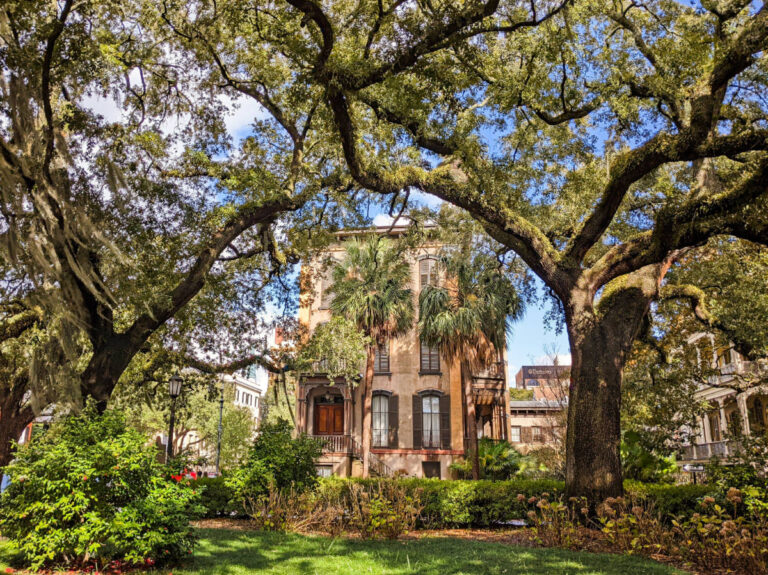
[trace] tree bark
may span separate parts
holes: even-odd
[[[11,393],[4,398],[0,404],[0,469],[11,462],[13,455],[13,442],[18,441],[23,431],[28,425],[34,421],[35,416],[32,408],[28,405],[20,408],[20,404],[23,398],[17,398]]]
[[[479,481],[480,477],[476,412],[472,390],[472,373],[468,361],[461,359],[460,366],[461,374],[463,385],[466,409],[467,429],[468,439],[467,437],[468,450],[470,454],[472,467],[472,478]]]
[[[592,306],[592,294],[587,290],[573,290],[566,308],[566,317],[572,360],[566,439],[566,497],[586,497],[592,504],[623,495],[622,467],[620,455],[621,430],[620,426],[621,388],[624,365],[658,286],[656,272],[658,268],[636,274],[623,286],[612,293],[604,294],[597,310]]]
[[[369,478],[370,462],[370,454],[372,442],[372,385],[374,373],[374,367],[376,346],[368,346],[367,354],[365,375],[363,381],[362,430],[362,478]]]

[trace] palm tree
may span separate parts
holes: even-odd
[[[413,296],[409,285],[411,277],[410,266],[399,249],[388,239],[379,235],[373,235],[361,241],[353,240],[347,244],[345,259],[333,268],[333,283],[329,289],[335,296],[330,306],[332,313],[343,315],[354,323],[371,340],[367,350],[363,390],[362,444],[363,459],[363,477],[368,477],[370,464],[370,452],[372,440],[372,386],[376,350],[389,340],[405,334],[412,328],[414,319]]]
[[[482,253],[472,255],[469,246],[464,246],[461,250],[443,255],[441,262],[445,272],[446,280],[442,286],[426,286],[420,294],[418,327],[421,341],[437,349],[445,358],[459,358],[468,429],[468,446],[472,459],[472,477],[477,480],[480,474],[478,456],[477,433],[477,423],[472,390],[472,374],[481,371],[497,359],[504,346],[510,322],[522,313],[522,303],[511,280],[498,269],[498,265],[489,255]]]

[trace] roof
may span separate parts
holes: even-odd
[[[567,406],[567,400],[563,401],[542,399],[543,400],[529,400],[517,401],[513,400],[508,402],[510,409],[540,409],[545,410],[562,409]]]

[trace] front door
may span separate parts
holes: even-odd
[[[343,404],[328,404],[324,405],[315,405],[314,422],[314,435],[342,435],[344,432],[343,419]]]

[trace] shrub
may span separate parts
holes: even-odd
[[[480,478],[496,481],[512,479],[521,469],[521,461],[525,458],[509,443],[496,441],[483,437],[478,442],[478,457],[480,472]],[[450,468],[458,473],[460,479],[470,479],[472,474],[472,460],[471,456],[451,464]]]
[[[635,500],[644,502],[648,504],[653,504],[654,509],[666,520],[682,516],[689,517],[696,512],[700,502],[704,497],[714,495],[717,491],[712,485],[696,485],[690,484],[680,485],[643,483],[635,481],[625,481],[625,491],[627,495]]]
[[[388,539],[395,539],[413,529],[422,509],[419,490],[408,490],[396,480],[390,479],[380,479],[366,485],[354,484],[350,485],[346,507],[349,512],[349,526],[355,530],[363,538],[376,538],[382,536]]]
[[[193,481],[192,486],[201,494],[201,503],[205,510],[204,517],[209,518],[243,516],[243,505],[237,498],[236,494],[232,487],[228,484],[224,477],[218,477],[202,477]]]
[[[261,497],[269,495],[270,490],[282,491],[288,489],[298,492],[314,488],[318,480],[314,462],[321,455],[321,443],[304,435],[292,438],[292,426],[286,421],[281,419],[276,422],[262,424],[258,436],[250,450],[246,463],[228,478],[227,483],[233,491],[238,501],[253,503]]]
[[[101,566],[113,561],[135,564],[173,561],[192,552],[194,541],[188,520],[201,512],[198,494],[186,482],[169,479],[164,466],[158,463],[156,448],[146,445],[146,438],[137,432],[127,428],[121,413],[109,412],[99,416],[90,405],[81,414],[71,416],[56,424],[44,435],[18,450],[15,461],[4,470],[13,481],[0,500],[0,530],[33,568],[51,564],[66,564],[72,566]]]

